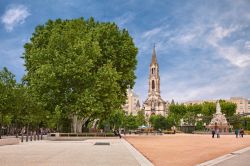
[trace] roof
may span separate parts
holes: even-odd
[[[152,56],[151,65],[156,64],[157,64],[157,60],[156,55],[155,46],[154,44]]]

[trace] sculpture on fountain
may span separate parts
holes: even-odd
[[[222,114],[220,104],[218,100],[216,103],[216,112],[217,113],[213,114],[213,117],[210,123],[207,127],[207,128],[212,129],[219,129],[220,132],[228,132],[231,127],[227,121],[225,116],[226,115]]]

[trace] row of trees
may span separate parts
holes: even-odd
[[[133,115],[131,114],[127,115],[124,111],[125,110],[117,109],[119,110],[114,110],[111,114],[107,119],[102,119],[102,121],[100,123],[100,128],[105,128],[105,125],[110,125],[111,129],[117,129],[122,128],[126,130],[131,130],[138,129],[138,127],[146,124],[144,113],[143,111],[138,111],[137,115]]]
[[[158,115],[154,115],[150,117],[150,122],[155,129],[169,129],[173,126],[187,125],[188,126],[195,126],[196,130],[200,130],[204,129],[204,125],[208,125],[213,117],[213,115],[216,111],[216,107],[215,103],[211,102],[205,102],[201,104],[191,104],[187,105],[181,104],[175,104],[172,102],[169,107],[169,113],[167,117],[165,117]],[[250,118],[248,117],[241,117],[240,115],[236,114],[236,109],[237,105],[231,102],[225,101],[226,100],[221,100],[219,101],[221,106],[222,112],[226,117],[228,121],[234,128],[238,128],[243,127],[247,129],[250,129]]]
[[[0,72],[0,129],[4,126],[4,131],[10,134],[16,134],[26,127],[26,131],[28,128],[32,128],[33,130],[38,129],[46,118],[46,114],[47,112],[43,110],[40,104],[36,99],[29,91],[28,87],[23,85],[16,82],[15,77],[7,68],[3,68]],[[0,131],[0,139],[3,132],[1,129]]]
[[[42,103],[32,94],[32,92],[27,85],[17,83],[14,75],[7,68],[3,68],[3,70],[0,70],[0,111],[0,129],[3,125],[7,134],[16,134],[20,133],[22,129],[31,130],[36,130],[42,127],[51,129],[57,131],[70,131],[72,120],[63,114],[62,109],[57,104],[54,111],[50,111],[46,110]],[[105,129],[107,126],[112,129],[122,128],[129,129],[136,129],[140,126],[146,124],[145,120],[144,113],[140,110],[136,116],[131,115],[127,115],[122,109],[115,109],[108,115],[104,118],[98,117],[99,123],[99,128]],[[93,126],[93,120],[87,120],[85,126],[88,128]],[[2,134],[0,131],[0,138]]]

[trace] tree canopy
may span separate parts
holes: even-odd
[[[187,105],[181,104],[170,104],[169,109],[169,114],[168,119],[173,122],[174,122],[175,125],[180,124],[180,119],[184,119],[183,120],[184,123],[190,125],[194,125],[198,122],[202,121],[202,122],[207,124],[210,123],[214,113],[216,112],[216,104],[212,102],[203,102],[205,103],[197,104],[191,104]],[[235,114],[236,110],[236,104],[224,100],[220,100],[221,110],[223,114],[224,112],[230,123],[230,117],[231,117]]]
[[[126,90],[127,86],[134,87],[135,71],[137,62],[136,58],[137,50],[127,30],[121,29],[113,23],[105,22],[97,22],[92,18],[86,20],[80,17],[79,19],[67,20],[56,19],[55,21],[49,20],[46,24],[37,26],[29,42],[25,44],[24,59],[27,73],[25,79],[33,92],[48,110],[54,111],[56,106],[60,107],[63,113],[69,116],[75,116],[84,118],[89,117],[99,118],[104,117],[110,114],[112,110],[119,109],[126,99]]]

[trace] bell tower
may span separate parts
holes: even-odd
[[[146,117],[149,117],[154,114],[159,114],[164,116],[167,115],[167,109],[166,105],[167,103],[161,98],[160,93],[160,81],[159,70],[159,66],[157,62],[155,47],[154,45],[153,50],[152,57],[149,69],[149,81],[148,96],[146,100],[143,105],[144,110]]]
[[[160,95],[160,84],[159,69],[156,57],[155,47],[154,45],[152,56],[151,65],[150,63],[149,80],[149,89],[148,91],[149,95]]]

